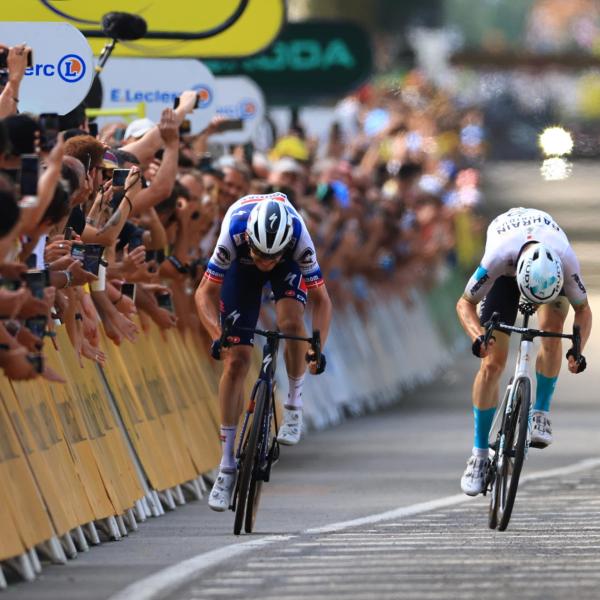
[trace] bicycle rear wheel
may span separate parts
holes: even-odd
[[[504,437],[502,456],[497,455],[497,472],[495,481],[498,516],[498,530],[504,531],[507,527],[510,520],[517,492],[519,479],[525,456],[529,419],[531,396],[530,381],[526,378],[516,380],[513,396],[512,411],[504,415],[501,433]]]
[[[234,535],[239,535],[241,531],[244,518],[250,484],[255,468],[257,453],[262,426],[262,415],[264,411],[265,402],[260,400],[266,396],[266,384],[261,381],[255,390],[254,399],[255,405],[252,420],[246,440],[242,446],[242,454],[240,460],[240,466],[238,476],[236,507],[234,523]]]

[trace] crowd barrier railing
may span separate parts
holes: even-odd
[[[61,564],[103,541],[120,539],[148,518],[160,516],[191,499],[200,499],[207,490],[203,477],[218,465],[220,455],[217,392],[219,366],[208,357],[206,339],[174,330],[164,332],[150,324],[135,343],[124,342],[119,348],[105,338],[100,343],[108,358],[103,369],[85,359],[81,364],[63,326],[59,325],[45,351],[49,365],[66,379],[67,384],[50,384],[40,379],[30,382],[12,382],[0,375],[0,588],[7,586],[2,567],[11,569],[30,581],[41,571],[41,559]],[[329,367],[321,377],[307,377],[304,396],[307,427],[321,429],[338,423],[344,418],[391,404],[416,385],[432,380],[451,360],[451,352],[460,336],[452,313],[460,285],[453,274],[428,294],[414,290],[403,298],[369,291],[368,312],[360,313],[351,305],[336,309],[326,350]],[[249,393],[261,359],[258,347],[246,386]],[[279,369],[280,389],[286,391],[285,369]]]

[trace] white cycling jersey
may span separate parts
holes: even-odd
[[[564,276],[564,293],[572,305],[578,305],[587,300],[587,293],[581,277],[579,263],[565,233],[549,214],[540,210],[520,207],[511,209],[495,218],[488,227],[484,255],[479,266],[469,280],[465,289],[464,296],[473,303],[478,303],[486,296],[496,279],[501,276],[516,276],[516,268],[519,254],[523,246],[529,242],[540,242],[552,249],[561,259]]]

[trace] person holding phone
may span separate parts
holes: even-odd
[[[8,71],[8,78],[3,90],[0,94],[0,118],[5,118],[18,112],[18,108],[20,97],[20,88],[28,63],[31,63],[32,57],[32,49],[25,44],[21,44],[16,46],[9,48],[6,54],[6,68]]]

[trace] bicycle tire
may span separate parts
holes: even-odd
[[[509,384],[506,389],[501,403],[498,407],[492,423],[492,427],[490,431],[490,447],[494,452],[494,458],[490,464],[488,473],[486,477],[486,487],[490,484],[490,501],[488,513],[488,525],[490,529],[496,529],[498,524],[498,503],[499,499],[498,492],[499,488],[496,484],[496,469],[500,440],[500,431],[502,427],[507,400],[512,393],[512,385],[515,378],[511,377]],[[499,418],[500,424],[496,427],[496,422]]]
[[[255,406],[249,433],[247,437],[247,441],[242,445],[242,452],[241,463],[238,475],[239,480],[237,490],[236,507],[234,523],[234,535],[239,535],[241,532],[246,506],[251,477],[254,471],[254,465],[256,457],[256,452],[261,429],[261,421],[259,413],[260,407],[265,405],[258,400],[265,395],[264,389],[266,388],[266,384],[261,381],[257,387],[254,396]]]
[[[248,492],[244,527],[245,533],[252,533],[255,523],[263,485],[263,481],[257,477],[259,470],[261,466],[258,460],[262,454],[263,445],[267,443],[267,452],[270,440],[267,434],[267,440],[259,438],[260,442],[257,446],[255,454],[255,459]],[[264,432],[264,423],[268,415],[269,402],[268,401],[266,386],[263,384],[257,391],[257,395],[255,411],[256,418],[261,425],[260,432]]]
[[[498,497],[498,530],[504,531],[507,527],[511,517],[518,486],[521,471],[525,456],[526,446],[529,424],[529,415],[531,399],[531,386],[528,378],[517,379],[513,397],[513,406],[510,414],[503,417],[503,431],[506,437],[503,451],[505,455],[502,469],[498,469],[496,482]]]

